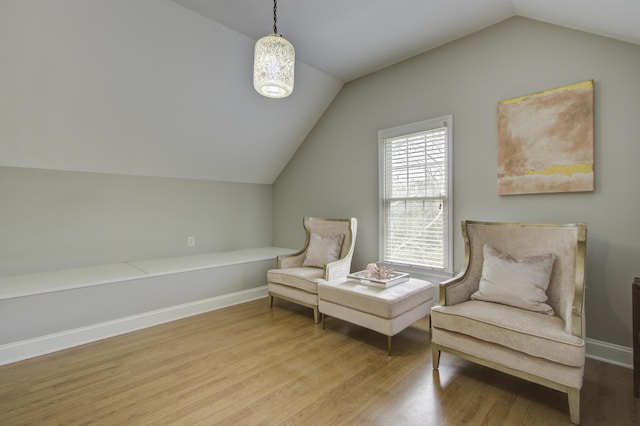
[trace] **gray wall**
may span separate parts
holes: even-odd
[[[632,339],[630,289],[633,277],[640,275],[640,199],[636,186],[640,180],[640,168],[636,165],[640,154],[640,83],[640,46],[625,43],[522,18],[513,18],[485,30],[347,84],[331,105],[274,184],[274,245],[285,247],[299,247],[305,241],[300,218],[306,215],[328,217],[358,217],[359,223],[353,269],[359,269],[378,257],[377,219],[377,131],[382,129],[448,114],[454,117],[454,171],[455,269],[459,270],[464,255],[458,224],[462,219],[539,222],[586,222],[588,227],[587,290],[587,337],[629,347]],[[498,101],[589,79],[595,80],[595,192],[500,197],[497,193],[497,151],[496,110]]]
[[[176,256],[206,252],[272,246],[272,185],[232,183],[185,179],[140,177],[122,175],[0,167],[0,275],[11,275],[93,265]],[[187,247],[187,236],[196,236],[196,247]]]

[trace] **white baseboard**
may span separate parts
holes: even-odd
[[[628,368],[633,368],[633,352],[632,348],[622,346],[600,341],[587,338],[586,340],[586,356],[589,358]]]
[[[191,316],[262,298],[267,296],[267,287],[263,286],[252,289],[188,303],[93,325],[56,333],[35,338],[7,344],[0,346],[0,366],[88,343]]]
[[[84,327],[3,345],[0,346],[0,366],[88,343],[164,323],[234,305],[262,298],[267,296],[267,286],[252,289],[166,308],[141,314]],[[633,352],[631,348],[586,338],[586,357],[627,368],[633,368]]]

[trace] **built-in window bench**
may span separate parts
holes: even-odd
[[[0,277],[0,365],[89,342],[266,296],[266,271],[275,267],[277,255],[292,254],[295,250],[272,247],[267,247],[120,263],[12,276]]]

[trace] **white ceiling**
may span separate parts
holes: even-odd
[[[298,60],[312,66],[346,82],[469,34],[516,15],[640,44],[640,0],[393,0],[305,0],[279,0],[277,9],[278,31],[295,46]],[[268,0],[172,0],[254,40],[273,32],[273,2]]]
[[[295,110],[288,121],[299,125],[301,129],[295,136],[290,133],[282,134],[284,128],[274,121],[264,123],[265,144],[273,148],[271,156],[264,155],[254,161],[254,169],[269,163],[269,173],[264,173],[259,181],[271,184],[304,139],[299,137],[312,129],[328,102],[320,105],[318,98],[313,98],[304,93],[311,88],[318,93],[334,92],[335,84],[318,84],[319,80],[333,77],[338,84],[347,82],[485,28],[516,15],[634,43],[640,44],[640,0],[367,0],[279,0],[277,10],[278,32],[294,44],[297,58],[296,79],[294,94],[282,104],[269,100],[274,115],[286,105]],[[272,33],[273,19],[273,2],[269,0],[171,0],[188,9],[244,36],[252,43],[259,38]],[[256,100],[243,98],[242,109],[260,117]],[[255,177],[237,169],[239,174],[231,179],[243,181],[255,181]],[[303,106],[309,109],[310,104],[318,106],[309,113],[304,113]],[[239,85],[250,85],[246,78],[233,83]],[[302,65],[309,66],[304,75]]]
[[[273,2],[269,0],[24,0],[0,0],[0,165],[10,166],[266,184],[273,183],[345,83],[352,80],[517,15],[640,44],[640,0],[280,0],[278,7],[278,31],[295,45],[297,57],[294,93],[286,99],[272,100],[260,96],[252,88],[253,47],[257,39],[272,32]]]

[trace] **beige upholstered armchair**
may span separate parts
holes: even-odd
[[[277,269],[268,271],[267,276],[269,299],[269,306],[272,307],[274,297],[291,301],[312,308],[314,312],[314,322],[319,323],[318,302],[318,282],[325,280],[329,281],[346,276],[350,271],[356,236],[357,224],[357,218],[343,219],[325,219],[305,217],[303,223],[306,233],[306,242],[304,247],[300,252],[287,256],[279,256],[277,260]]]
[[[553,225],[462,221],[462,232],[465,245],[465,265],[460,274],[440,285],[440,305],[432,307],[432,334],[433,368],[438,369],[440,352],[444,351],[568,394],[571,422],[578,424],[580,417],[579,406],[585,359],[585,330],[584,309],[586,228],[584,224]]]

